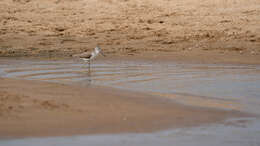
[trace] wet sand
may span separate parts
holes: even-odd
[[[228,118],[244,116],[246,115],[239,112],[195,107],[178,104],[168,99],[165,99],[147,94],[116,89],[105,87],[85,87],[74,85],[69,85],[47,82],[0,78],[0,99],[1,103],[0,110],[0,137],[3,138],[25,137],[75,135],[87,134],[108,133],[149,132],[171,128],[198,126],[198,125],[218,122]]]

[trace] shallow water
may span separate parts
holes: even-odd
[[[162,98],[171,98],[177,102],[190,105],[238,110],[256,114],[260,114],[260,66],[256,65],[232,65],[210,64],[180,64],[169,62],[157,63],[149,61],[117,61],[113,60],[101,61],[96,60],[89,70],[86,64],[82,62],[73,60],[61,61],[11,60],[10,60],[0,59],[0,76],[5,77],[17,78],[75,84],[80,84],[84,86],[97,85],[102,85],[130,90],[139,91],[151,94],[162,96]],[[256,137],[260,137],[260,119],[238,119],[230,125],[230,120],[222,123],[193,128],[185,128],[148,134],[99,135],[46,138],[38,138],[0,141],[0,145],[38,145],[42,144],[46,145],[119,145],[170,145],[174,144],[179,145],[250,145],[260,145],[260,140]]]
[[[102,85],[144,92],[151,94],[155,94],[164,97],[173,99],[184,104],[193,104],[197,106],[212,106],[221,108],[241,110],[257,113],[260,106],[260,66],[254,65],[231,65],[209,64],[180,64],[168,62],[160,63],[156,63],[149,61],[102,61],[95,61],[89,70],[88,66],[82,62],[73,60],[63,61],[10,60],[3,60],[2,58],[0,65],[0,75],[3,77],[19,78],[35,80],[39,80],[72,84],[80,84],[84,86],[95,85]],[[204,101],[199,104],[195,101]],[[207,102],[203,104],[206,100]]]
[[[64,146],[83,146],[87,145],[94,146],[152,146],[169,146],[173,145],[182,146],[243,146],[259,146],[260,144],[259,138],[260,132],[259,128],[260,124],[259,122],[254,122],[257,120],[250,118],[245,118],[243,119],[233,119],[225,122],[227,124],[214,124],[205,126],[190,128],[184,128],[167,131],[158,132],[154,133],[138,134],[128,134],[100,135],[80,136],[60,137],[38,138],[31,138],[11,140],[4,140],[0,141],[0,145],[7,146],[26,146],[31,145],[44,146],[48,145],[51,146],[55,146],[59,145]],[[231,123],[234,122],[237,124],[230,125],[227,123]]]

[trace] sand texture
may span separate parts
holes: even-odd
[[[260,63],[260,0],[156,0],[74,0],[46,0],[0,0],[0,56],[30,56],[53,57],[67,57],[93,48],[97,45],[101,46],[106,54],[110,56],[141,56],[156,57],[164,55],[170,59],[206,62],[249,63],[252,64]]]

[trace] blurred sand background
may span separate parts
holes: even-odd
[[[152,58],[159,57],[187,61],[193,61],[231,63],[260,63],[260,0],[148,0],[41,0],[0,0],[0,56],[9,56],[18,57],[31,56],[50,57],[54,58],[61,57],[68,57],[73,54],[92,49],[97,45],[101,46],[106,54],[113,56],[138,56]]]

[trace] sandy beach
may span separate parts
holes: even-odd
[[[185,1],[149,0],[142,1],[134,0],[76,0],[78,1],[64,0],[49,1],[39,0],[34,1],[28,0],[2,0],[0,3],[0,56],[19,57],[32,57],[30,56],[50,58],[68,57],[74,54],[93,49],[98,44],[108,56],[139,56],[139,58],[147,57],[152,59],[169,57],[169,59],[194,62],[231,63],[237,63],[260,64],[260,4],[259,0],[219,0],[215,1],[209,0],[183,0]]]

